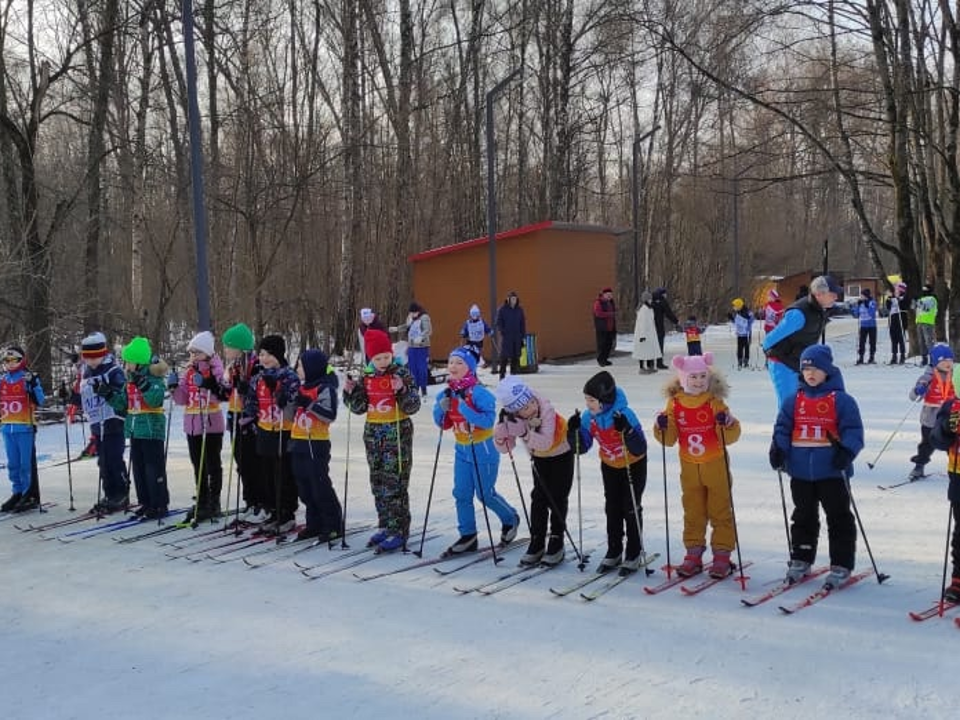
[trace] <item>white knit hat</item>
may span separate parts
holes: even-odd
[[[202,331],[193,337],[188,345],[188,351],[192,350],[201,352],[211,358],[215,353],[215,339],[212,333],[208,331]]]
[[[523,381],[512,375],[510,375],[500,381],[495,391],[496,398],[500,403],[508,412],[513,413],[517,412],[534,399],[534,393]]]

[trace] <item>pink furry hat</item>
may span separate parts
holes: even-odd
[[[702,355],[684,356],[674,356],[671,361],[673,366],[677,371],[680,382],[685,391],[689,392],[687,384],[687,379],[690,374],[707,372],[713,364],[713,353],[707,352]]]

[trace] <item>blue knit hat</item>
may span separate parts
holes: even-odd
[[[949,345],[945,343],[937,343],[930,349],[930,364],[933,366],[937,366],[943,359],[954,359],[954,355]]]
[[[304,372],[305,382],[310,383],[314,382],[318,380],[328,373],[329,360],[327,354],[318,349],[308,349],[303,352],[300,357],[300,362]]]
[[[801,370],[808,368],[816,368],[822,370],[829,376],[835,373],[837,369],[833,362],[832,352],[829,346],[821,344],[815,344],[806,348],[801,355],[800,360],[800,366]]]
[[[449,355],[451,357],[458,357],[467,365],[471,374],[476,374],[477,366],[477,360],[473,353],[467,347],[458,347],[451,351]]]

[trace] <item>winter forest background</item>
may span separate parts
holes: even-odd
[[[831,267],[871,276],[899,272],[912,289],[929,280],[960,323],[960,169],[956,160],[960,110],[960,4],[922,0],[795,2],[708,0],[194,0],[210,256],[210,294],[215,328],[243,319],[256,327],[346,343],[360,306],[373,306],[389,319],[401,319],[411,298],[408,255],[486,233],[485,93],[516,69],[521,71],[495,103],[496,168],[500,229],[547,219],[624,227],[617,295],[625,319],[632,316],[635,190],[640,286],[667,286],[689,311],[714,319],[758,275],[780,275],[818,267],[823,239],[831,242]],[[116,335],[146,334],[164,351],[171,326],[197,323],[181,3],[170,0],[0,0],[0,338],[26,341],[37,369],[47,378],[55,348],[96,327]]]

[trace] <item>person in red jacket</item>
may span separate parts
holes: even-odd
[[[597,361],[601,367],[612,365],[609,358],[615,347],[617,331],[616,322],[616,307],[612,288],[608,287],[602,290],[593,304],[593,313],[596,337]]]

